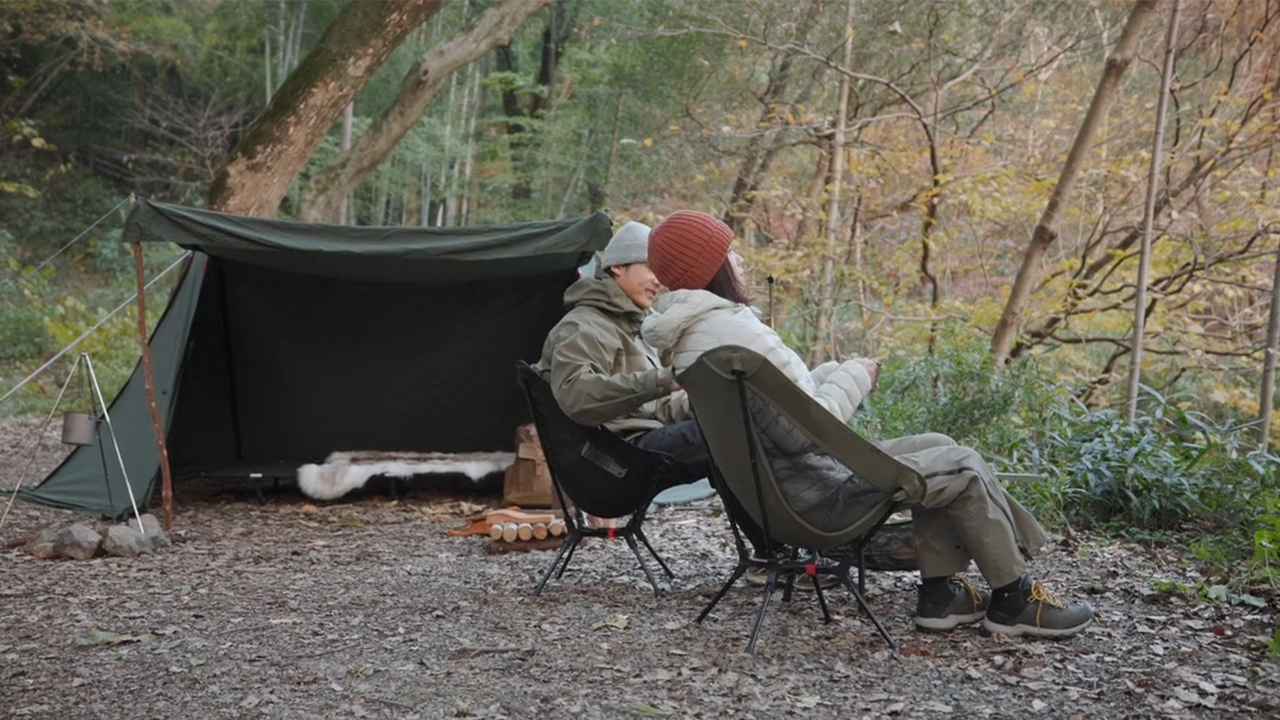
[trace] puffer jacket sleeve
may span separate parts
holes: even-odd
[[[830,361],[819,366],[812,371],[811,376],[815,386],[814,397],[822,406],[843,422],[847,422],[861,404],[863,399],[871,390],[872,382],[870,375],[860,363],[854,360],[841,362]]]
[[[684,390],[679,390],[666,397],[660,398],[655,402],[655,419],[667,425],[693,419],[689,406],[687,394]]]
[[[628,415],[644,404],[669,394],[673,374],[671,368],[656,368],[631,374],[611,374],[605,371],[622,348],[608,336],[582,328],[577,323],[564,323],[558,329],[555,337],[550,339],[553,348],[549,365],[549,380],[555,399],[568,416],[576,422],[587,425],[599,425]]]

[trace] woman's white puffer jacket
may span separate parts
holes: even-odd
[[[799,356],[785,344],[776,332],[760,320],[754,310],[745,305],[725,299],[705,290],[675,290],[658,297],[652,313],[643,321],[642,338],[656,349],[673,351],[672,361],[677,373],[687,369],[704,352],[726,345],[738,345],[758,353],[781,370],[793,382],[843,422],[847,422],[871,388],[871,378],[863,366],[856,361],[828,362],[810,371]]]

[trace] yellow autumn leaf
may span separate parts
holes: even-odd
[[[738,45],[743,48],[749,47],[748,46],[749,42],[745,39],[741,39],[738,41]]]
[[[668,127],[669,131],[675,132],[680,130],[680,126],[675,124],[673,124]]]
[[[645,138],[642,144],[646,147],[651,147],[653,146],[653,142],[652,138]]]

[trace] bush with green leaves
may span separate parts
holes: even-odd
[[[879,374],[876,390],[866,401],[855,422],[861,430],[876,438],[889,438],[924,432],[940,432],[974,447],[1000,465],[1007,465],[1008,451],[1033,432],[1041,409],[1063,392],[1034,357],[1027,356],[1012,362],[1003,372],[997,372],[985,337],[964,326],[952,325],[941,330],[934,353],[908,356],[896,354],[887,359]]]
[[[997,372],[983,336],[955,325],[941,331],[934,354],[891,357],[881,370],[878,388],[854,420],[855,427],[874,438],[887,438],[922,432],[942,432],[978,450],[998,470],[1038,474],[1038,481],[1013,485],[1010,490],[1048,523],[1158,531],[1233,528],[1245,539],[1261,521],[1280,463],[1275,456],[1258,451],[1253,423],[1216,419],[1196,408],[1192,398],[1167,398],[1145,388],[1134,423],[1112,408],[1086,408],[1033,357],[1023,357]]]
[[[1218,422],[1201,411],[1189,409],[1190,401],[1176,402],[1146,388],[1139,412],[1132,423],[1115,409],[1090,409],[1075,401],[1056,405],[1047,416],[1038,436],[1027,440],[1036,443],[1035,470],[1059,476],[1061,481],[1077,491],[1064,509],[1069,520],[1086,525],[1112,525],[1145,530],[1186,530],[1251,525],[1262,506],[1258,500],[1276,478],[1277,458],[1257,449],[1252,423]]]

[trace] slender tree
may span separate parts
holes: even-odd
[[[1130,422],[1135,421],[1141,374],[1141,365],[1147,308],[1146,295],[1150,271],[1151,236],[1163,154],[1164,131],[1169,95],[1177,52],[1176,43],[1181,0],[1173,0],[1166,38],[1166,47],[1157,112],[1152,155],[1149,167],[1143,225],[1143,237],[1140,250],[1138,277],[1134,299],[1134,313],[1132,343],[1128,384],[1127,414]]]
[[[1113,101],[1116,89],[1132,61],[1142,30],[1157,4],[1157,0],[1138,0],[1132,9],[1120,38],[1106,62],[1104,70],[1054,188],[1026,249],[1009,296],[992,337],[991,350],[998,362],[1003,363],[1008,357],[1019,330],[1023,310],[1047,250],[1058,237],[1057,221],[1062,208],[1066,205],[1093,140]]]

